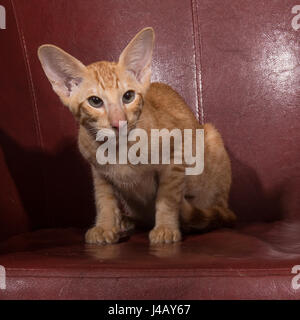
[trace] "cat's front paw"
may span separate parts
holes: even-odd
[[[161,225],[163,226],[158,226],[151,230],[149,237],[151,244],[171,243],[180,241],[181,239],[181,233],[179,229],[166,226]]]
[[[85,239],[86,243],[91,244],[111,244],[116,243],[118,242],[120,237],[118,232],[114,229],[109,230],[105,230],[100,226],[95,226],[87,231],[85,235]]]

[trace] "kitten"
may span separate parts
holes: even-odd
[[[231,226],[235,220],[235,215],[228,207],[228,198],[231,182],[231,168],[230,161],[219,133],[211,124],[200,125],[180,95],[167,85],[160,83],[150,83],[152,54],[154,41],[154,32],[152,28],[145,28],[136,35],[121,54],[117,63],[102,61],[87,66],[54,45],[44,45],[39,48],[38,55],[44,70],[54,90],[63,102],[70,110],[79,124],[79,148],[84,158],[91,164],[97,213],[95,225],[86,232],[86,243],[108,244],[115,243],[128,231],[133,228],[132,221],[123,211],[142,223],[148,221],[154,225],[149,237],[152,244],[177,242],[181,240],[181,231],[201,230],[214,228],[218,226]],[[128,129],[141,128],[150,133],[150,129],[194,129],[204,129],[204,171],[199,175],[185,175],[186,164],[179,165],[174,163],[157,165],[147,164],[112,164],[100,165],[96,159],[96,152],[101,142],[96,141],[96,134],[101,129],[106,128],[118,131],[121,121],[127,121]]]

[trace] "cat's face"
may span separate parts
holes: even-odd
[[[154,38],[154,33],[152,28],[146,28],[136,35],[122,53],[117,63],[105,61],[94,63],[86,67],[79,61],[62,50],[52,45],[44,45],[39,48],[38,55],[44,70],[54,90],[59,96],[64,104],[68,106],[76,119],[94,135],[96,135],[97,131],[104,128],[113,129],[118,132],[120,121],[127,121],[128,129],[133,129],[138,120],[143,106],[143,98],[147,91],[150,84],[151,70],[151,62]]]

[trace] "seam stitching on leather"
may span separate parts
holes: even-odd
[[[196,78],[196,82],[197,86],[196,90],[197,98],[197,117],[200,121],[203,125],[205,120],[204,116],[203,97],[202,74],[202,67],[201,58],[202,54],[201,51],[202,45],[202,41],[199,23],[197,0],[191,0],[192,19],[193,25],[193,30],[194,50],[195,56]]]
[[[35,127],[38,138],[38,142],[43,149],[43,141],[41,133],[40,123],[38,114],[37,103],[32,76],[26,45],[24,36],[19,23],[17,15],[16,8],[14,2],[14,0],[11,0],[11,2],[16,22],[16,24],[18,32],[19,40],[22,48],[23,56],[27,73],[27,79],[29,87],[32,100],[32,103],[35,123]]]
[[[34,86],[31,69],[26,45],[25,38],[23,33],[18,19],[17,10],[15,5],[14,0],[10,0],[12,7],[18,33],[19,40],[21,47],[25,66],[26,70],[26,76],[30,92],[32,103],[32,108],[34,120],[34,125],[36,133],[38,143],[41,149],[44,150],[44,145],[42,136],[38,110],[37,104],[37,100],[35,92]],[[40,169],[41,171],[41,175],[44,186],[46,185],[44,171],[42,165]],[[45,186],[44,188],[44,197],[46,196],[45,192]]]

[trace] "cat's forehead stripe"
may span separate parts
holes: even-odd
[[[104,82],[99,73],[99,71],[97,68],[95,71],[94,69],[95,76],[97,81],[100,85],[103,90],[105,90],[105,87]]]
[[[95,63],[89,67],[94,71],[94,72],[97,82],[99,83],[103,90],[107,89],[108,88],[119,88],[119,80],[116,73],[116,65],[115,63],[105,62],[101,62]]]

